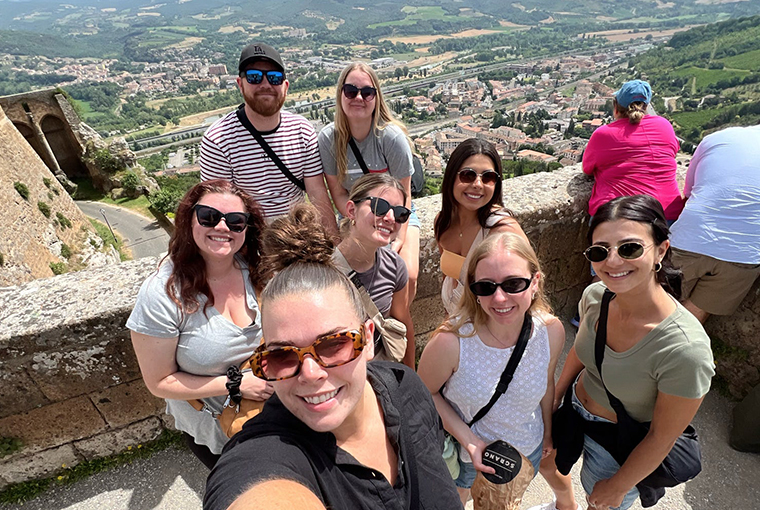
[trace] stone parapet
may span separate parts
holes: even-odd
[[[125,324],[142,281],[157,267],[157,259],[150,258],[33,281],[13,287],[0,288],[0,438],[20,438],[25,446],[0,460],[0,486],[51,475],[65,466],[120,452],[130,446],[156,438],[162,429],[172,427],[172,418],[163,414],[164,404],[144,388]],[[566,319],[574,315],[577,302],[589,279],[588,264],[583,257],[588,220],[586,207],[592,184],[576,166],[549,173],[540,173],[505,181],[504,199],[536,247],[544,269],[548,293],[557,315]],[[733,316],[711,318],[706,327],[716,346],[718,339],[723,347],[716,352],[719,373],[728,381],[730,391],[738,396],[759,382],[760,350],[756,333],[760,327],[760,281]],[[438,251],[433,235],[433,221],[440,208],[440,195],[414,200],[422,223],[419,290],[412,307],[418,351],[445,316],[440,298],[441,277]]]

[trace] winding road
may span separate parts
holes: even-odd
[[[161,228],[156,220],[147,218],[130,210],[98,202],[86,201],[76,201],[77,206],[82,210],[84,214],[101,222],[106,223],[102,212],[103,210],[110,225],[122,238],[124,246],[131,251],[134,259],[152,256],[158,256],[164,254],[168,248],[169,235]]]

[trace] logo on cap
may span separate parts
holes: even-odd
[[[256,55],[266,55],[266,53],[264,49],[260,46],[256,45],[253,48],[253,54]]]

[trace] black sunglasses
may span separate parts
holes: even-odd
[[[371,209],[375,216],[381,217],[387,214],[388,210],[393,210],[395,221],[398,223],[404,223],[408,220],[411,213],[410,209],[403,206],[392,206],[384,199],[376,197],[365,197],[354,201],[355,205],[363,201],[369,200]]]
[[[644,253],[647,247],[640,242],[630,241],[619,244],[618,246],[608,247],[601,245],[593,245],[587,248],[583,253],[588,261],[598,263],[604,261],[608,257],[610,252],[615,250],[620,258],[628,260],[632,260],[640,258]]]
[[[250,217],[250,213],[236,212],[232,212],[224,214],[213,207],[197,204],[193,208],[195,211],[198,222],[201,226],[211,228],[216,227],[223,218],[228,229],[233,232],[241,232],[245,230],[248,225],[248,221]]]
[[[359,88],[354,85],[350,84],[344,84],[342,88],[343,93],[347,99],[355,99],[360,92],[363,100],[368,101],[374,98],[377,93],[377,89],[371,86],[367,86]]]
[[[496,283],[489,280],[483,280],[474,282],[470,284],[470,290],[477,296],[490,296],[495,293],[497,288],[500,287],[505,293],[512,294],[517,294],[525,291],[529,287],[532,280],[531,278],[513,277],[506,279],[500,283]]]
[[[499,179],[499,174],[492,170],[488,170],[482,173],[479,173],[470,168],[463,168],[457,172],[460,182],[467,184],[473,183],[479,177],[484,185],[495,184]]]
[[[308,347],[300,348],[293,346],[285,346],[267,350],[263,341],[254,353],[250,360],[252,371],[255,376],[268,381],[276,381],[290,378],[299,374],[305,355],[309,354],[322,368],[331,368],[347,364],[359,357],[365,347],[363,327],[358,330],[343,331],[333,334],[318,337],[314,343]]]
[[[264,71],[253,69],[245,71],[245,75],[246,81],[250,84],[260,84],[263,80],[265,74],[269,83],[274,86],[279,86],[284,82],[285,76],[283,72],[279,71]]]

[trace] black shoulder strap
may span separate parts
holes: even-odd
[[[506,391],[512,379],[523,354],[531,334],[532,326],[532,318],[529,312],[526,312],[518,340],[497,386],[495,391],[490,400],[484,407],[479,410],[468,424],[469,427],[484,417],[490,410],[497,401]]]
[[[615,294],[609,290],[605,289],[602,299],[600,314],[598,322],[595,343],[595,362],[599,375],[601,381],[607,394],[610,404],[615,411],[619,422],[622,415],[627,413],[621,401],[610,392],[604,383],[602,375],[602,367],[605,351],[607,335],[607,325],[609,304]]]
[[[363,173],[366,174],[370,173],[366,164],[359,149],[354,140],[352,136],[349,139],[349,144],[356,159],[361,168]]]
[[[412,431],[409,427],[405,416],[400,413],[400,443],[401,449],[406,455],[402,458],[409,467],[409,489],[408,494],[410,499],[406,507],[410,510],[419,510],[419,485],[416,454],[411,438]],[[375,373],[383,382],[388,389],[391,400],[399,412],[401,411],[401,398],[399,394],[398,382],[392,374],[392,370],[385,370],[384,368],[379,370]]]
[[[261,135],[252,124],[245,113],[244,105],[241,105],[236,112],[238,118],[241,123],[251,134],[256,140],[262,148],[288,179],[295,185],[303,191],[305,191],[305,185],[303,180],[298,178],[293,175]]]

